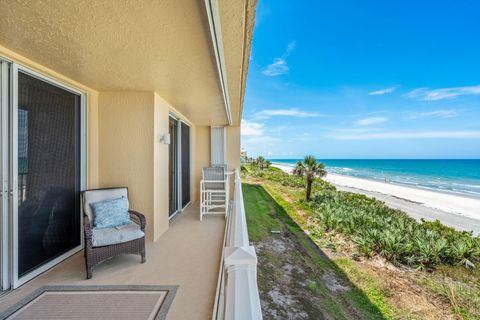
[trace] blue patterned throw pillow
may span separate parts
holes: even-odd
[[[92,203],[90,205],[92,209],[94,216],[94,227],[98,229],[115,227],[131,223],[130,220],[128,210],[129,205],[128,201],[126,197],[121,197],[121,198]]]

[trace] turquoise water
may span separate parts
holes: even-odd
[[[480,198],[480,159],[478,160],[318,160],[325,164],[328,172],[333,173],[374,180],[383,181],[437,191],[440,191]],[[285,165],[294,166],[299,159],[269,159],[274,163]]]

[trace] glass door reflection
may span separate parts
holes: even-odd
[[[65,253],[81,245],[81,218],[79,196],[81,184],[81,163],[80,122],[81,114],[80,95],[54,85],[19,70],[18,74],[17,145],[18,174],[17,179],[18,221],[17,225],[18,247],[17,273],[19,279]]]

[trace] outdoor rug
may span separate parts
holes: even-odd
[[[89,319],[144,320],[164,320],[176,294],[177,286],[138,286],[43,286],[10,308],[0,314],[0,319],[30,320],[54,320],[58,319],[69,320]]]

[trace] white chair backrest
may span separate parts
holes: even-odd
[[[219,167],[206,167],[202,169],[202,179],[204,180],[217,181],[221,181],[225,180],[225,169],[222,165],[222,167],[218,166]]]
[[[128,201],[128,189],[125,187],[118,188],[100,189],[92,190],[88,190],[83,192],[83,211],[88,217],[90,221],[93,221],[93,213],[90,204],[93,203],[108,200],[112,200],[117,199],[122,197],[126,197]]]

